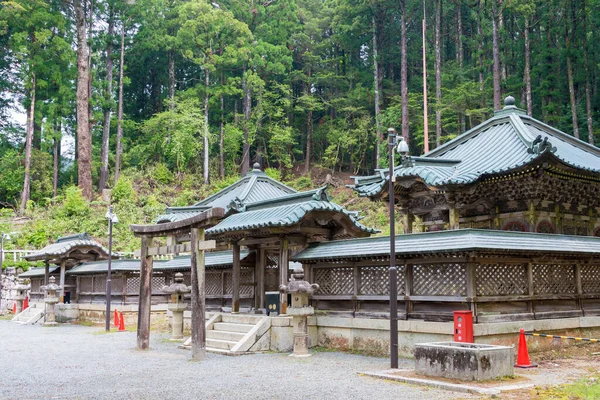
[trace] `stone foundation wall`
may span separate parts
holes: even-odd
[[[389,355],[389,320],[381,320],[320,316],[316,316],[309,319],[309,325],[317,328],[317,344],[324,347],[350,351],[358,351],[374,355]],[[594,338],[600,338],[600,316],[540,320],[475,324],[474,329],[475,343],[512,346],[517,347],[520,329],[555,335],[561,335]],[[398,321],[399,335],[398,334],[399,355],[403,357],[412,357],[415,343],[453,341],[453,322],[430,322],[410,320],[407,321]],[[527,339],[529,351],[533,352],[570,346],[574,345],[574,340],[553,339],[528,336]]]

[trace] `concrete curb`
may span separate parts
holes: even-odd
[[[430,387],[457,392],[464,393],[487,395],[496,395],[505,391],[523,389],[536,386],[533,384],[509,385],[492,388],[484,388],[472,386],[465,384],[454,384],[431,379],[415,378],[398,375],[392,374],[394,373],[406,371],[407,372],[412,372],[412,370],[385,370],[387,371],[373,372],[358,372],[358,374],[379,379],[390,380],[417,385]]]

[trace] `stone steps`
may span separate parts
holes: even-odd
[[[268,332],[271,325],[271,321],[269,317],[258,315],[232,314],[221,313],[211,316],[206,323],[206,349],[208,352],[225,355],[235,355],[246,354],[253,351],[267,350],[269,347],[269,336]],[[182,348],[191,348],[191,339],[187,339]]]
[[[35,305],[24,310],[20,313],[14,316],[11,321],[22,324],[34,324],[40,320],[44,316],[44,312],[43,308],[36,308]]]

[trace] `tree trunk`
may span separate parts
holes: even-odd
[[[579,138],[579,131],[577,115],[577,108],[573,74],[571,57],[570,53],[571,49],[572,31],[569,25],[571,17],[571,12],[567,8],[565,11],[565,44],[567,67],[567,76],[571,110],[573,127],[573,133],[576,138]],[[570,2],[567,2],[567,7]]]
[[[61,136],[57,132],[62,132],[62,118],[59,117],[56,126],[55,133],[53,141],[53,197],[57,197],[58,180],[60,165],[61,140]]]
[[[463,42],[462,38],[463,34],[462,19],[461,10],[460,6],[461,2],[457,0],[455,7],[456,7],[456,11],[457,27],[456,25],[457,33],[456,31],[457,37],[457,49],[456,58],[460,69],[462,70],[463,66],[464,56]]]
[[[585,77],[586,81],[585,83],[586,103],[588,138],[588,143],[594,146],[593,121],[592,96],[592,92],[590,80],[590,72],[588,56],[587,29],[587,23],[586,0],[582,0],[583,31],[583,45],[584,63]]]
[[[481,108],[485,107],[485,99],[483,95],[484,89],[484,74],[483,51],[483,39],[484,41],[482,26],[482,19],[484,10],[483,8],[484,0],[479,0],[479,11],[477,15],[477,26],[478,48],[478,59],[479,77],[479,81],[481,96]]]
[[[33,137],[36,93],[36,78],[35,73],[32,73],[31,82],[32,85],[30,95],[31,101],[29,113],[27,119],[26,139],[25,146],[25,161],[24,182],[19,212],[21,216],[24,214],[27,203],[30,198],[30,175],[31,157]]]
[[[109,12],[108,27],[108,31],[107,33],[109,38],[106,50],[106,77],[107,85],[105,95],[105,101],[106,103],[104,111],[103,134],[102,138],[101,159],[102,164],[100,172],[99,185],[99,191],[105,189],[108,178],[109,148],[111,109],[110,102],[112,98],[113,63],[112,58],[113,45],[112,41],[112,37],[114,33],[114,21],[112,9]]]
[[[312,101],[309,108],[307,115],[307,126],[306,149],[305,166],[304,170],[304,174],[310,176],[311,145],[312,140],[313,136],[313,118]],[[311,70],[309,66],[307,73],[308,80],[305,84],[305,95],[311,97],[310,85],[311,75]]]
[[[442,128],[441,115],[441,39],[441,17],[443,0],[437,0],[436,4],[435,35],[435,58],[436,102],[436,147],[441,145]]]
[[[408,104],[407,66],[407,39],[406,16],[406,5],[405,0],[401,0],[401,5],[401,80],[401,98],[402,120],[402,135],[407,142],[409,138],[409,127]]]
[[[246,176],[249,170],[249,152],[250,148],[249,139],[249,129],[251,110],[251,90],[246,76],[247,72],[245,72],[243,82],[243,102],[244,124],[243,133],[244,131],[243,146],[243,150],[241,166],[241,172],[242,176]]]
[[[209,134],[209,114],[208,110],[209,100],[209,93],[210,75],[208,67],[205,67],[205,87],[204,110],[204,124],[203,147],[203,178],[204,184],[209,184],[209,142],[208,138]]]
[[[175,69],[174,56],[174,52],[171,48],[169,51],[169,95],[170,103],[169,108],[172,112],[174,110],[175,102]]]
[[[91,201],[93,196],[91,169],[92,147],[92,140],[89,122],[89,94],[88,96],[89,70],[86,29],[86,19],[82,4],[82,0],[73,0],[75,14],[78,46],[77,49],[77,67],[78,71],[77,82],[77,126],[78,148],[78,185],[81,189],[84,197]]]
[[[93,107],[91,103],[93,99],[92,96],[92,75],[91,71],[92,61],[92,53],[91,42],[93,31],[92,32],[93,24],[93,18],[94,0],[89,0],[89,21],[87,25],[88,31],[87,39],[90,43],[88,44],[87,53],[88,75],[87,89],[88,99],[88,118],[90,137],[92,136],[93,132]],[[82,0],[84,3],[88,0]]]
[[[115,168],[115,185],[119,179],[120,169],[120,162],[121,158],[122,148],[121,142],[123,134],[122,129],[123,107],[123,82],[124,60],[124,48],[125,26],[125,21],[123,21],[121,36],[120,67],[119,65],[119,93],[118,104],[117,127],[116,149]]]
[[[378,169],[379,165],[381,136],[380,109],[381,84],[379,68],[378,53],[378,44],[377,27],[375,14],[372,19],[373,29],[373,53],[374,73],[375,99],[375,116],[376,130],[375,153],[375,168]]]
[[[532,116],[532,107],[533,109],[532,99],[531,78],[530,74],[531,70],[530,57],[531,56],[529,32],[530,28],[529,21],[530,17],[526,15],[525,20],[524,38],[525,42],[525,66],[524,73],[525,93],[527,109],[527,115]]]
[[[224,155],[224,96],[221,90],[220,97],[220,127],[219,134],[220,132],[219,139],[219,169],[220,177],[222,180],[225,176]],[[222,88],[224,84],[224,80],[223,73],[221,70],[220,77],[220,82]]]
[[[492,0],[492,26],[493,48],[493,105],[495,110],[499,110],[501,106],[500,72],[499,46],[498,29],[498,14],[497,0]]]
[[[423,7],[422,34],[422,52],[423,74],[423,113],[424,141],[424,152],[425,154],[429,152],[429,138],[428,113],[427,78],[426,48],[426,24],[425,3],[423,3]]]

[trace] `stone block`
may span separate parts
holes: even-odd
[[[275,327],[290,327],[292,322],[292,317],[271,317],[271,325]]]
[[[513,348],[508,346],[498,346],[479,344],[448,342],[427,343],[415,344],[414,354],[415,360],[415,369],[417,373],[429,376],[433,376],[470,381],[481,381],[495,379],[514,374],[514,363]]]

